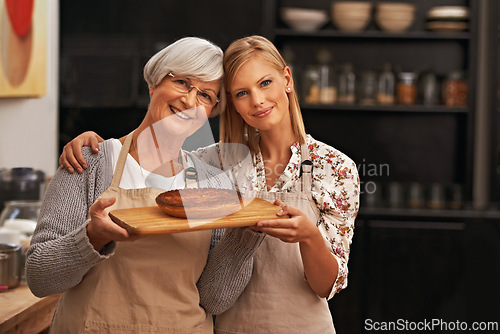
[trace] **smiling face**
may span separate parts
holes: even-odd
[[[262,59],[258,54],[254,54],[249,60],[242,65],[236,73],[229,89],[229,96],[236,110],[247,123],[260,131],[281,131],[284,127],[291,128],[289,105],[287,90],[293,87],[292,77],[288,67],[282,70],[277,69],[268,62]]]
[[[167,132],[171,135],[187,138],[199,129],[207,119],[211,112],[213,107],[201,104],[197,98],[198,90],[193,88],[189,93],[180,92],[174,88],[174,80],[180,80],[177,78],[165,77],[159,85],[150,89],[151,98],[147,116],[146,117],[148,126],[160,122]],[[211,90],[218,94],[220,87],[220,82],[216,81],[211,82],[207,82],[191,79],[189,82],[200,89],[205,90]]]

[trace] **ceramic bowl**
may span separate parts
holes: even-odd
[[[317,9],[298,8],[292,7],[285,7],[281,9],[281,17],[284,22],[291,28],[300,31],[315,31],[319,29],[327,23],[329,19],[326,11]]]
[[[340,30],[344,31],[355,32],[364,30],[368,25],[371,19],[372,3],[364,1],[336,1],[331,3],[331,16],[333,24]]]

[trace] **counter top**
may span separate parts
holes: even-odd
[[[48,328],[52,319],[54,310],[60,295],[54,295],[43,298],[39,298],[33,295],[26,284],[22,284],[16,288],[6,291],[0,292],[0,333],[38,333]]]

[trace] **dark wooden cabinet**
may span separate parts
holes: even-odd
[[[498,278],[500,280],[500,215],[494,205],[498,190],[491,190],[491,210],[476,210],[473,205],[476,179],[474,174],[478,135],[476,126],[478,105],[478,80],[492,80],[478,73],[479,57],[484,57],[479,48],[479,29],[484,1],[439,0],[405,1],[418,5],[415,22],[410,30],[404,33],[381,32],[373,21],[363,32],[349,33],[339,31],[331,22],[316,32],[299,32],[289,28],[280,18],[280,9],[286,6],[330,10],[331,1],[311,0],[306,4],[297,0],[263,1],[265,34],[282,50],[292,51],[294,78],[300,94],[300,84],[307,64],[315,64],[315,51],[326,48],[333,56],[333,65],[351,61],[358,75],[364,70],[377,71],[385,61],[404,71],[422,72],[431,68],[442,82],[450,71],[458,69],[467,73],[468,101],[465,107],[427,106],[418,103],[412,106],[386,105],[301,104],[307,130],[316,138],[329,144],[349,155],[358,165],[361,180],[365,186],[351,250],[349,266],[350,271],[348,288],[337,295],[329,302],[338,333],[368,333],[370,321],[387,322],[401,320],[415,323],[435,319],[466,322],[496,320],[500,314]],[[464,191],[464,207],[458,211],[447,206],[438,210],[425,207],[418,209],[408,207],[406,197],[399,207],[390,207],[388,185],[395,182],[404,187],[417,182],[427,189],[434,183],[446,187],[458,183]],[[432,6],[468,5],[470,12],[469,29],[463,32],[441,33],[424,30],[425,14]],[[378,191],[376,206],[368,202],[366,187],[370,182]],[[495,3],[493,18],[499,17],[500,10]],[[494,126],[498,128],[498,113],[495,108]],[[494,42],[494,57],[499,60],[497,46]],[[487,96],[497,96],[493,89]],[[398,196],[407,197],[404,189]],[[497,30],[491,22],[490,32]],[[484,302],[480,302],[479,294],[483,295]],[[499,164],[495,155],[495,168]]]
[[[500,225],[497,219],[478,219],[466,218],[446,219],[406,217],[406,220],[399,217],[368,217],[358,219],[351,251],[349,267],[350,271],[348,288],[335,296],[329,303],[336,328],[338,333],[371,333],[370,328],[374,322],[383,323],[403,321],[415,324],[427,321],[458,322],[471,325],[475,322],[485,322],[498,321],[500,313],[498,280],[500,280]],[[452,333],[454,331],[445,331],[434,328],[436,332]]]

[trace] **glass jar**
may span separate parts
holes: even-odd
[[[320,73],[318,65],[307,65],[304,71],[304,85],[303,89],[304,95],[303,101],[308,104],[320,104]]]
[[[467,106],[467,93],[468,95],[467,83],[464,72],[459,70],[449,73],[443,83],[443,104],[447,106]]]
[[[417,88],[416,84],[417,78],[417,74],[413,72],[402,72],[398,74],[399,81],[397,85],[397,96],[399,104],[408,105],[413,105],[416,103],[417,93]]]
[[[315,57],[318,64],[319,77],[320,83],[320,92],[319,99],[321,104],[333,104],[336,102],[337,98],[336,80],[334,71],[333,60],[333,55],[331,51],[322,47],[321,49],[317,50]]]
[[[419,99],[423,105],[435,105],[439,104],[439,85],[437,77],[433,71],[427,71],[421,75],[419,82],[419,89],[418,89],[420,97]]]
[[[396,78],[394,73],[392,69],[392,65],[386,62],[382,67],[382,69],[379,75],[378,81],[377,94],[377,103],[381,105],[393,105],[395,102]]]
[[[36,226],[41,206],[41,201],[33,200],[17,200],[15,201],[9,201],[5,202],[5,206],[0,215],[0,234],[9,234],[15,232],[19,234],[17,238],[21,239],[15,244],[23,244],[27,248],[28,246]]]
[[[25,260],[25,254],[30,244],[31,238],[35,230],[41,206],[41,201],[33,200],[17,200],[15,201],[7,201],[0,215],[0,239],[11,239],[6,242],[2,241],[1,243],[13,244],[18,245],[20,251],[19,255],[20,271],[20,281],[26,281],[24,268]]]
[[[362,73],[361,78],[360,88],[359,95],[359,104],[364,105],[373,105],[376,103],[377,93],[377,82],[376,73],[372,71],[366,71]]]
[[[338,104],[355,104],[356,76],[353,69],[353,65],[350,63],[346,63],[341,66],[338,77]]]
[[[320,92],[319,97],[320,103],[325,104],[332,104],[336,103],[337,99],[337,92],[335,80],[335,75],[332,65],[323,64],[318,66],[319,73],[320,79]]]

